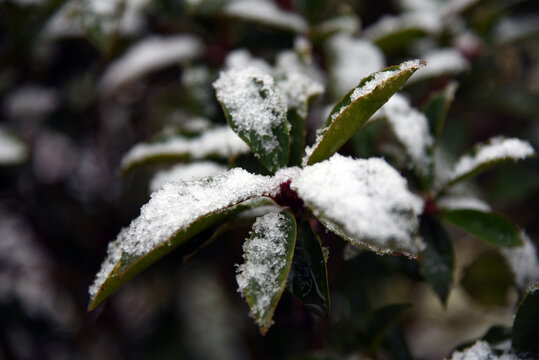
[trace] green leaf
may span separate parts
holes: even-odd
[[[448,110],[454,99],[455,94],[458,88],[458,82],[449,82],[444,89],[433,94],[427,101],[422,109],[427,117],[430,126],[431,132],[435,140],[435,147],[438,142],[443,129],[444,124],[447,117]]]
[[[108,254],[94,283],[90,288],[90,302],[89,309],[92,310],[124,283],[157,260],[208,228],[229,218],[249,205],[240,203],[249,199],[266,195],[279,184],[272,178],[250,174],[241,169],[233,169],[214,177],[188,182],[167,183],[157,192],[153,193],[151,201],[141,208],[141,215],[120,232],[116,240],[109,245]]]
[[[239,266],[237,278],[239,289],[244,295],[250,308],[251,313],[259,327],[261,334],[265,335],[272,323],[272,317],[286,285],[292,263],[296,239],[296,222],[291,212],[287,211],[270,213],[258,218],[253,226],[252,236],[244,243],[244,264]]]
[[[469,232],[478,237],[496,246],[503,246],[505,247],[518,246],[522,244],[521,232],[517,226],[505,217],[492,213],[469,209],[463,209],[461,210],[453,210],[445,212],[443,215],[445,219]]]
[[[272,172],[288,165],[290,150],[290,126],[287,120],[287,106],[283,101],[272,77],[261,70],[254,67],[248,67],[243,69],[233,69],[221,73],[219,78],[214,84],[218,100],[232,129],[248,144],[262,164]]]
[[[329,317],[330,305],[329,288],[328,284],[326,262],[321,242],[317,235],[314,233],[309,222],[304,220],[298,224],[297,237],[293,263],[287,283],[287,287],[304,306],[311,311],[324,318]]]
[[[437,220],[429,216],[423,215],[420,222],[420,233],[426,246],[422,253],[422,260],[420,264],[421,271],[427,281],[436,293],[445,306],[453,281],[454,268],[455,258],[451,240],[445,230]]]
[[[496,251],[490,251],[480,256],[469,266],[465,270],[461,283],[465,291],[477,302],[485,306],[501,306],[507,303],[508,292],[513,282],[513,276],[507,264],[502,256]]]
[[[538,354],[539,354],[539,343],[538,339],[539,329],[539,287],[537,283],[527,294],[519,305],[513,324],[512,337],[512,345],[516,352],[523,356],[523,358],[532,358]]]
[[[306,164],[310,165],[325,160],[339,150],[358,129],[362,127],[369,118],[396,92],[403,86],[406,81],[417,69],[424,64],[416,60],[383,69],[363,79],[358,86],[345,95],[342,100],[335,105],[326,122],[324,129],[320,131],[317,141],[310,150]]]
[[[172,137],[163,141],[154,143],[141,143],[136,145],[126,153],[122,159],[120,168],[122,173],[127,173],[135,169],[149,165],[163,162],[195,160],[209,158],[233,158],[250,151],[243,141],[227,126],[223,126],[206,131],[198,137],[190,138],[179,136]]]
[[[371,353],[378,348],[380,344],[388,332],[404,315],[413,305],[408,303],[404,303],[402,304],[392,304],[376,310],[374,314],[369,333],[371,338],[370,345]]]
[[[496,137],[490,139],[488,142],[475,146],[473,150],[459,159],[454,166],[450,174],[440,188],[439,193],[443,192],[452,185],[465,179],[478,174],[483,171],[497,164],[508,161],[515,161],[522,160],[536,154],[533,147],[526,141],[515,138],[510,138]]]

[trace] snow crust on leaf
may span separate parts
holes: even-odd
[[[257,218],[253,226],[252,236],[246,240],[243,246],[244,254],[244,264],[237,266],[237,275],[238,291],[243,295],[251,295],[250,307],[252,314],[263,329],[271,325],[271,320],[266,317],[267,313],[273,309],[274,298],[280,295],[287,281],[279,281],[281,273],[286,266],[289,225],[285,220],[285,214],[278,212],[272,212]],[[270,323],[265,324],[266,318]]]
[[[433,13],[429,11],[419,11],[417,12],[410,12],[404,13],[398,16],[388,15],[384,16],[364,31],[364,37],[375,42],[381,39],[396,33],[414,30],[421,30],[428,34],[436,34],[441,31],[442,23],[438,16],[433,16]]]
[[[289,29],[295,32],[301,33],[308,31],[308,26],[305,20],[300,15],[279,9],[273,2],[264,0],[236,0],[229,3],[224,9],[224,13],[230,16],[237,17],[241,19],[253,21],[285,29]]]
[[[522,246],[507,248],[500,248],[500,251],[507,261],[514,275],[516,284],[519,289],[524,291],[539,281],[539,264],[537,256],[537,251],[534,244],[526,233],[522,232],[521,238],[523,242]]]
[[[428,66],[419,69],[409,79],[408,84],[432,78],[435,78],[442,75],[454,75],[468,70],[470,65],[464,56],[457,49],[447,48],[445,49],[437,49],[425,54],[422,58],[427,62]]]
[[[498,356],[496,354],[491,347],[486,341],[479,340],[473,345],[461,351],[455,351],[452,355],[451,360],[516,360],[520,358],[517,355],[509,353],[505,353]]]
[[[255,67],[249,67],[242,69],[233,69],[220,73],[218,80],[213,83],[218,100],[223,104],[230,116],[231,127],[235,129],[238,134],[245,137],[248,143],[260,142],[266,153],[274,152],[280,145],[277,138],[274,134],[274,128],[279,126],[286,117],[287,106],[282,100],[281,96],[275,89],[275,83],[272,77],[268,74]]]
[[[349,90],[353,88],[366,76],[384,67],[385,63],[384,55],[381,50],[369,41],[364,39],[360,39],[347,35],[337,35],[330,38],[327,44],[328,54],[331,54],[331,65],[330,69],[335,95],[338,99],[346,94]]]
[[[141,143],[134,146],[123,158],[121,164],[121,168],[125,170],[138,163],[143,162],[153,157],[176,155],[180,156],[183,155],[192,159],[202,159],[211,156],[220,156],[225,158],[232,157],[249,152],[250,150],[242,140],[227,126],[222,126],[207,131],[197,138],[188,138],[177,136],[160,143]]]
[[[245,49],[238,49],[234,50],[227,54],[225,61],[225,70],[229,70],[234,69],[239,70],[244,69],[248,67],[253,67],[258,69],[263,72],[270,74],[273,70],[270,64],[264,60],[260,58],[253,57],[249,50]]]
[[[115,241],[110,243],[107,253],[107,257],[103,263],[94,283],[89,290],[92,301],[104,282],[111,274],[123,254],[129,256],[142,257],[158,247],[165,245],[176,234],[186,229],[200,218],[231,207],[248,199],[265,195],[274,195],[279,189],[279,185],[285,177],[289,176],[289,171],[281,172],[279,176],[271,177],[251,174],[241,168],[236,168],[212,177],[186,182],[181,181],[167,183],[158,191],[153,193],[149,202],[143,206],[139,217],[132,221],[130,225],[121,231]]]
[[[432,163],[432,157],[428,153],[428,149],[433,145],[434,141],[430,133],[429,128],[428,121],[425,115],[411,106],[408,100],[402,94],[394,94],[382,108],[377,112],[386,117],[395,135],[401,144],[404,146],[414,165],[421,174],[426,175]]]
[[[0,127],[0,165],[8,165],[17,164],[25,161],[28,155],[28,151],[26,146],[23,142],[7,132],[3,127]]]
[[[449,195],[441,198],[437,201],[437,205],[441,208],[445,210],[450,210],[469,209],[482,211],[486,212],[490,212],[491,210],[490,206],[485,202],[477,198],[472,196],[460,195]]]
[[[209,161],[203,161],[190,164],[178,164],[169,169],[158,171],[152,178],[150,182],[150,189],[152,192],[156,191],[166,183],[176,181],[188,181],[200,179],[202,178],[216,175],[227,170],[225,166]]]
[[[421,249],[421,245],[416,236],[418,225],[417,214],[421,213],[423,205],[422,200],[408,190],[406,180],[393,168],[380,158],[362,159],[354,159],[335,154],[329,159],[305,168],[290,185],[313,211],[315,216],[329,229],[356,245],[362,246],[383,254],[401,253],[415,258]]]
[[[199,39],[191,35],[175,35],[166,37],[156,36],[147,37],[134,45],[122,56],[110,65],[100,81],[100,87],[103,92],[108,93],[112,92],[125,84],[130,82],[150,72],[182,62],[188,61],[198,56],[202,50],[202,45]]]
[[[517,161],[527,158],[535,153],[533,147],[526,141],[515,138],[494,137],[487,142],[476,147],[474,154],[461,157],[454,166],[447,181],[449,183],[454,181],[461,177],[474,171],[481,166],[492,162],[504,160],[512,160]]]

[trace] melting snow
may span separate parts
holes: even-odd
[[[409,191],[405,179],[382,159],[374,158],[366,160],[348,158],[337,154],[327,160],[305,168],[291,184],[292,188],[297,191],[300,197],[314,209],[314,213],[330,230],[350,240],[356,245],[362,246],[381,253],[389,253],[398,252],[415,257],[421,249],[416,237],[418,223],[416,215],[422,212],[422,200]]]
[[[473,171],[482,165],[489,163],[489,162],[510,159],[515,160],[515,161],[524,159],[534,154],[534,150],[528,142],[515,138],[510,138],[496,137],[489,140],[488,142],[477,147],[474,155],[465,155],[458,160],[449,176],[448,182],[451,182]]]
[[[252,237],[247,239],[243,246],[245,263],[238,266],[237,277],[237,282],[239,287],[238,291],[244,295],[247,288],[254,292],[253,301],[250,305],[251,311],[259,323],[264,320],[264,315],[271,310],[272,299],[282,291],[284,284],[279,282],[279,277],[280,273],[286,265],[287,235],[288,229],[284,214],[277,212],[273,212],[257,218],[253,226]],[[261,323],[262,327],[267,327],[271,324]]]
[[[514,275],[516,284],[519,289],[524,290],[536,283],[539,279],[539,264],[537,256],[537,250],[528,235],[522,232],[523,245],[518,247],[502,248],[500,250],[502,254],[506,259]]]
[[[167,37],[154,36],[146,38],[142,40],[133,46],[121,57],[111,64],[101,79],[100,86],[105,93],[109,93],[114,91],[125,84],[130,82],[150,72],[169,66],[190,60],[198,56],[202,50],[202,46],[200,42],[196,37],[189,35],[176,35]]]
[[[435,78],[442,75],[452,75],[461,73],[469,69],[469,63],[459,51],[455,49],[448,48],[446,49],[437,49],[426,54],[423,57],[428,65],[426,67],[419,69],[409,79],[408,83],[412,83],[432,78]]]
[[[292,30],[299,33],[308,31],[308,26],[304,19],[297,14],[279,9],[273,2],[264,0],[236,0],[229,3],[224,10],[225,14],[247,20],[254,21],[278,27]]]
[[[176,181],[186,181],[197,180],[202,178],[216,175],[219,173],[226,171],[226,167],[217,163],[205,161],[188,164],[179,164],[167,170],[161,170],[154,175],[150,183],[150,189],[152,192],[156,191],[166,183]]]
[[[174,137],[164,142],[148,144],[142,143],[134,146],[124,157],[121,164],[122,169],[126,169],[138,163],[143,162],[153,157],[176,155],[180,156],[185,155],[193,159],[200,159],[217,155],[227,158],[232,157],[249,152],[250,150],[242,140],[227,126],[223,126],[204,132],[200,137],[194,138]]]
[[[277,126],[286,118],[287,105],[282,101],[280,93],[276,91],[274,80],[270,75],[255,67],[248,67],[243,69],[232,69],[221,73],[219,79],[213,83],[219,101],[224,105],[231,118],[231,126],[236,128],[236,131],[247,138],[247,142],[251,144],[259,139],[263,139],[262,144],[266,152],[270,153],[280,145],[272,130]]]

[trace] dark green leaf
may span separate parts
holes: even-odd
[[[453,210],[445,212],[443,215],[445,219],[469,232],[478,237],[494,245],[508,247],[522,245],[521,233],[518,227],[505,217],[492,213],[469,209],[463,209],[461,210]]]
[[[251,236],[244,245],[244,255],[245,263],[239,267],[237,279],[239,287],[243,292],[248,304],[262,335],[266,333],[271,325],[273,315],[286,284],[292,263],[296,239],[296,224],[294,216],[288,211],[270,213],[258,218],[255,222]]]
[[[287,114],[288,120],[291,126],[290,135],[291,140],[290,149],[290,155],[289,166],[300,166],[302,162],[303,155],[304,155],[306,132],[305,121],[306,119],[299,114],[297,110],[293,109],[289,110]]]
[[[326,122],[325,127],[320,133],[307,161],[307,166],[324,160],[328,158],[342,147],[358,129],[362,127],[369,118],[396,92],[401,88],[408,79],[422,64],[418,60],[383,69],[363,79],[358,86],[345,95],[342,100],[335,105]]]
[[[326,262],[320,240],[313,231],[308,221],[303,221],[298,224],[298,229],[295,252],[291,270],[287,283],[287,287],[302,304],[308,309],[320,316],[325,318],[329,317],[330,305],[329,290],[327,276]]]
[[[515,350],[522,355],[523,358],[534,358],[539,355],[539,287],[537,283],[528,293],[522,301],[519,306],[514,320],[512,334],[512,345]]]
[[[445,306],[453,282],[454,264],[454,253],[451,240],[448,235],[439,222],[435,219],[425,215],[421,217],[420,226],[420,233],[426,246],[422,254],[422,261],[420,262],[421,270],[427,281],[436,293]]]
[[[490,251],[478,257],[465,271],[461,283],[465,291],[476,301],[481,304],[486,306],[499,305],[506,305],[508,293],[513,281],[513,276],[510,269],[502,256],[497,251]]]
[[[261,70],[252,67],[240,70],[234,69],[221,73],[219,78],[214,84],[216,94],[231,128],[248,144],[262,164],[272,172],[284,167],[288,164],[290,152],[290,126],[287,119],[287,107],[283,101],[272,77]]]
[[[377,349],[380,344],[388,332],[404,315],[412,306],[412,304],[403,303],[405,304],[394,304],[383,307],[377,310],[374,314],[369,333],[371,340],[370,347],[372,352]]]
[[[431,132],[435,140],[435,145],[439,140],[447,115],[449,108],[453,101],[456,92],[458,88],[457,82],[451,82],[443,89],[435,93],[431,96],[423,107],[423,111],[427,117],[430,126]]]

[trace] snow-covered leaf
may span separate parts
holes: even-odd
[[[340,34],[330,38],[325,44],[326,52],[329,57],[329,72],[332,94],[335,100],[341,99],[349,90],[353,88],[365,77],[377,71],[385,66],[385,60],[384,55],[381,50],[369,41],[364,39],[360,39],[349,35]]]
[[[516,352],[521,354],[523,358],[532,358],[539,353],[539,343],[537,340],[537,334],[539,334],[539,284],[536,283],[529,291],[526,296],[519,305],[513,324],[512,341],[512,345]]]
[[[28,150],[25,144],[19,139],[7,131],[4,127],[0,127],[0,166],[9,165],[13,165],[18,164],[23,162],[27,159],[28,155]]]
[[[520,358],[515,355],[510,353],[503,354],[499,354],[490,346],[488,342],[481,340],[476,342],[472,345],[462,350],[453,352],[450,360],[517,360]]]
[[[436,35],[442,30],[442,22],[439,16],[436,12],[428,11],[418,11],[416,12],[407,12],[398,16],[386,15],[381,18],[375,23],[367,28],[363,33],[365,38],[373,42],[381,48],[385,50],[393,50],[407,45],[413,40],[426,35]]]
[[[528,142],[515,138],[494,137],[485,143],[477,145],[470,153],[463,156],[457,161],[441,188],[442,190],[464,179],[477,174],[485,170],[498,163],[511,160],[514,161],[522,160],[535,154],[534,150]]]
[[[429,79],[433,79],[445,75],[457,75],[469,69],[469,64],[465,57],[457,49],[448,48],[444,49],[437,49],[425,54],[423,58],[426,62],[429,65],[419,70],[411,76],[407,84],[410,84]]]
[[[528,15],[516,17],[507,17],[500,20],[495,26],[492,32],[495,43],[502,45],[509,44],[514,44],[524,40],[530,39],[531,40],[536,39],[539,33],[539,16],[533,13]]]
[[[227,126],[212,129],[205,132],[200,136],[195,138],[187,138],[179,136],[172,137],[162,142],[152,143],[143,143],[135,145],[123,158],[121,164],[121,170],[125,173],[137,168],[145,165],[164,161],[177,160],[194,160],[208,158],[229,158],[250,152],[250,150],[240,138]]]
[[[349,35],[354,35],[359,33],[360,27],[360,20],[356,14],[352,13],[342,14],[343,15],[336,16],[324,21],[315,27],[312,28],[312,34],[311,38],[315,39],[316,42],[321,42],[330,37],[334,35],[342,34]]]
[[[223,13],[228,16],[246,21],[252,22],[284,30],[299,33],[303,33],[308,30],[308,26],[304,18],[295,13],[282,10],[272,1],[264,0],[233,0],[223,9]]]
[[[335,154],[330,159],[305,168],[292,181],[291,186],[312,210],[315,216],[330,230],[354,244],[382,254],[392,254],[399,253],[415,258],[421,250],[421,243],[417,238],[418,223],[417,216],[422,210],[422,201],[408,190],[406,182],[395,169],[379,158],[363,159],[354,159]]]
[[[320,131],[316,142],[311,148],[307,149],[307,154],[304,161],[307,166],[326,159],[340,149],[341,147],[391,96],[402,87],[408,78],[424,64],[418,60],[414,60],[383,69],[363,79],[358,86],[350,91],[340,102],[335,105],[326,122],[325,128]]]
[[[201,54],[202,50],[202,45],[199,39],[192,35],[176,35],[167,37],[155,36],[147,37],[135,44],[123,55],[109,66],[100,81],[100,89],[106,94],[110,94],[125,85],[153,71],[159,70],[166,67],[192,60]]]
[[[298,224],[296,246],[292,266],[287,283],[287,287],[290,291],[306,308],[320,316],[325,318],[329,317],[330,305],[329,288],[328,283],[326,261],[324,255],[324,251],[320,240],[311,227],[308,221],[302,221]]]
[[[216,94],[231,127],[251,148],[259,160],[272,172],[288,164],[290,149],[290,126],[287,120],[287,106],[284,102],[272,77],[254,66],[242,69],[232,69],[221,73],[219,78],[214,84]]]
[[[433,170],[433,159],[431,149],[434,142],[429,130],[428,121],[424,114],[411,106],[408,100],[402,94],[395,94],[382,107],[379,111],[381,116],[386,118],[396,138],[403,146],[417,172],[423,178],[431,177]]]
[[[236,168],[211,178],[206,178],[196,181],[167,183],[157,192],[153,193],[149,202],[141,208],[141,215],[127,227],[123,229],[115,240],[109,244],[107,257],[103,263],[94,283],[89,290],[91,299],[89,309],[93,309],[125,282],[160,258],[186,242],[194,236],[213,225],[225,220],[246,206],[239,203],[252,198],[275,194],[279,189],[280,179],[251,174],[241,169]]]
[[[515,285],[522,291],[526,289],[539,281],[539,262],[536,248],[534,244],[527,234],[523,233],[521,235],[523,241],[523,245],[517,247],[505,248],[501,248],[500,251],[505,258],[512,272],[513,272]]]
[[[443,89],[435,93],[431,96],[423,107],[422,110],[425,114],[428,120],[431,133],[435,140],[435,144],[437,143],[442,132],[449,108],[454,99],[455,94],[459,84],[455,82],[451,82]]]
[[[259,327],[260,331],[263,335],[267,332],[272,323],[273,314],[284,290],[291,266],[296,239],[296,223],[293,215],[288,211],[270,213],[258,218],[254,223],[251,237],[244,244],[244,264],[238,266],[237,280],[240,292],[244,295],[250,308],[251,313]]]
[[[176,181],[186,181],[197,180],[202,178],[216,175],[227,170],[225,166],[214,162],[206,161],[202,161],[189,164],[178,164],[169,169],[157,172],[151,179],[149,188],[151,192],[155,192],[166,183]]]
[[[509,247],[522,245],[522,240],[521,233],[517,226],[507,218],[497,214],[470,209],[446,211],[443,215],[445,219],[469,232],[478,237],[496,246]]]
[[[420,234],[426,246],[422,253],[421,270],[427,281],[443,303],[446,304],[453,281],[454,266],[455,258],[451,240],[448,234],[436,219],[423,215],[420,222]]]

